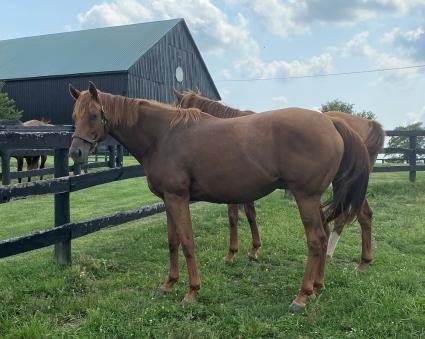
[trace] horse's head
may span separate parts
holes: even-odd
[[[195,93],[195,91],[178,91],[175,89],[173,89],[174,96],[176,97],[176,106],[180,106],[180,107],[185,108],[198,107],[194,104],[198,97],[199,99],[201,94],[201,93],[198,89]]]
[[[70,84],[69,89],[71,95],[76,101],[74,106],[73,117],[75,128],[75,132],[72,138],[72,143],[70,149],[70,154],[74,161],[74,162],[78,164],[86,162],[90,151],[96,146],[97,142],[104,140],[108,134],[108,126],[104,111],[100,101],[99,94],[95,86],[92,82],[89,82],[89,86],[88,90],[80,92]]]

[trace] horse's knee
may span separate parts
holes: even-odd
[[[171,241],[168,241],[168,247],[171,253],[172,252],[178,251],[179,245],[179,243],[173,240],[169,240]]]
[[[328,237],[325,235],[321,235],[316,238],[308,241],[308,247],[310,251],[313,256],[321,256],[323,252],[324,251],[325,251],[327,247]]]

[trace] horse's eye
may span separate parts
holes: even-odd
[[[91,113],[89,117],[90,121],[94,122],[94,120],[95,122],[97,118],[97,114],[95,113]]]

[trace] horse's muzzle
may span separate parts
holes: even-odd
[[[70,149],[69,150],[69,154],[73,160],[75,164],[82,164],[87,162],[88,156],[90,150],[89,146],[82,143],[80,144],[78,141],[74,140],[71,145]]]

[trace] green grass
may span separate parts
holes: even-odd
[[[407,173],[373,174],[369,191],[369,200],[374,211],[373,246],[375,260],[365,274],[356,273],[355,266],[360,254],[360,232],[357,224],[345,229],[333,258],[326,266],[326,288],[315,303],[309,304],[305,313],[295,315],[288,312],[288,306],[297,293],[303,274],[306,258],[306,246],[298,212],[293,203],[282,199],[282,192],[277,191],[256,203],[263,244],[258,264],[248,262],[246,256],[250,243],[249,226],[242,215],[239,229],[241,250],[232,264],[224,264],[222,260],[228,245],[227,209],[221,205],[202,203],[191,205],[199,269],[203,285],[197,303],[185,308],[180,303],[188,286],[183,255],[181,257],[181,279],[171,295],[165,296],[157,294],[157,287],[166,279],[168,268],[168,255],[165,216],[161,214],[95,233],[73,241],[73,266],[59,269],[53,262],[51,247],[0,260],[0,337],[11,338],[73,337],[86,338],[172,337],[207,338],[255,338],[259,337],[300,338],[425,338],[425,173],[419,173],[416,184],[409,183]],[[148,191],[144,178],[138,178],[105,185],[71,194],[72,222],[144,205],[158,200]],[[51,227],[53,220],[53,196],[41,196],[0,205],[0,240]]]

